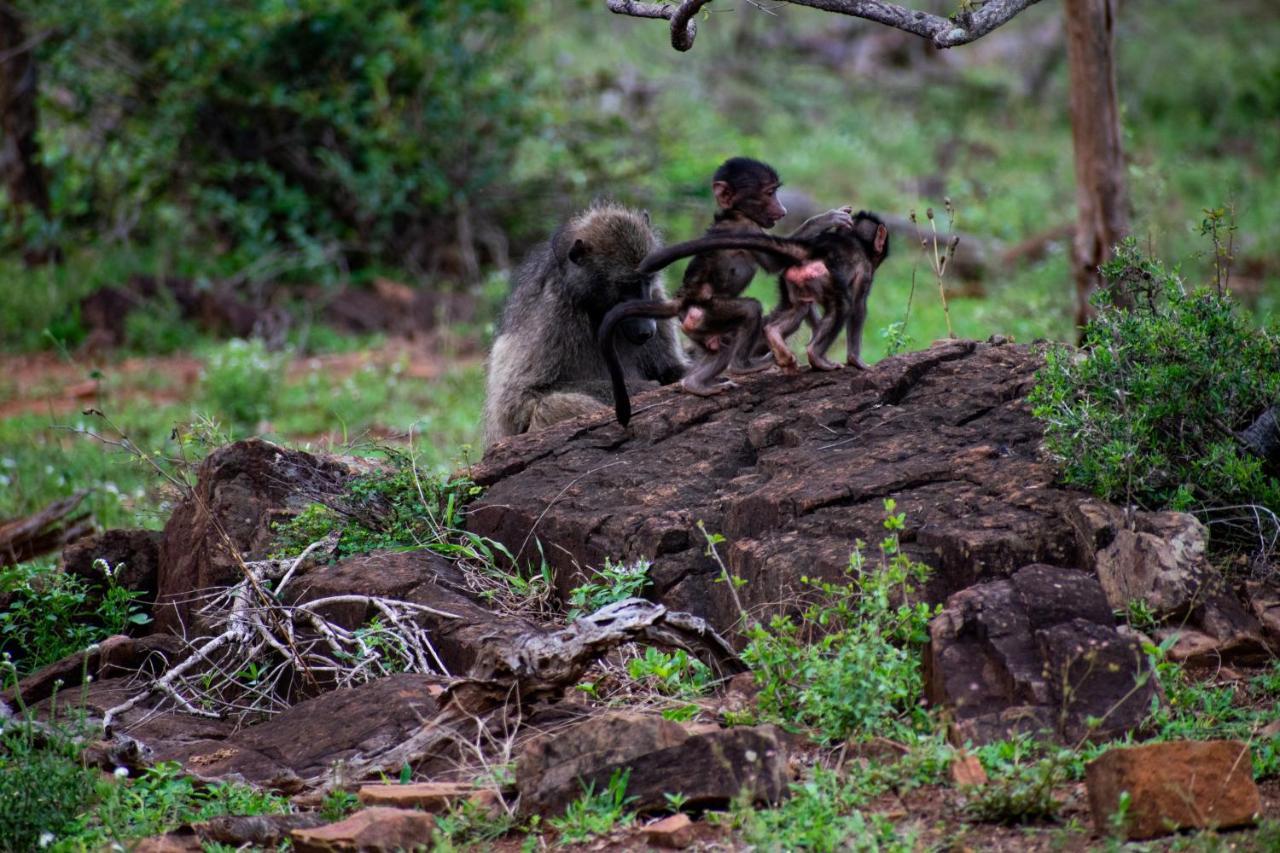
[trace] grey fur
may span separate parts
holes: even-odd
[[[484,441],[486,449],[499,439],[610,405],[612,394],[607,369],[595,336],[606,311],[627,298],[666,299],[661,277],[637,275],[636,266],[660,244],[645,213],[610,203],[598,203],[570,219],[547,242],[535,247],[515,273],[513,290],[505,307],[488,362],[484,419]],[[642,345],[619,341],[619,353],[627,380],[637,390],[679,380],[689,364],[678,340],[675,320],[657,322],[657,333]],[[578,240],[586,256],[570,260]]]

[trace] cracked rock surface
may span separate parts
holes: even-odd
[[[884,499],[892,498],[907,518],[903,550],[935,569],[924,596],[933,603],[977,582],[1009,575],[1027,564],[1082,566],[1079,543],[1068,517],[1083,495],[1053,485],[1053,467],[1038,454],[1042,431],[1024,402],[1042,358],[1035,347],[946,340],[922,351],[883,360],[868,371],[775,373],[738,378],[739,388],[704,399],[668,387],[637,396],[633,423],[624,429],[608,410],[498,443],[471,473],[488,491],[470,510],[469,529],[502,542],[522,561],[537,564],[541,554],[555,567],[562,593],[583,582],[583,567],[601,567],[607,558],[653,560],[651,598],[705,617],[723,631],[733,626],[737,609],[696,524],[727,537],[720,550],[731,570],[748,581],[738,592],[746,608],[793,600],[803,576],[835,578],[845,569],[856,539],[868,542],[867,557],[874,558],[883,535]]]

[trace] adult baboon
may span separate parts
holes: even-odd
[[[498,332],[489,357],[484,418],[485,448],[502,438],[598,409],[613,401],[609,373],[597,342],[597,332],[608,310],[627,300],[660,300],[666,297],[659,276],[636,272],[641,261],[660,245],[645,213],[611,203],[598,203],[567,221],[548,241],[533,249],[515,274],[513,290],[504,309]],[[621,323],[618,353],[627,381],[635,390],[680,380],[688,364],[679,343],[673,319],[638,318]]]

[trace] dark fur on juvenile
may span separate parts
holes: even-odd
[[[638,273],[639,263],[660,245],[645,213],[610,203],[599,203],[569,219],[548,241],[534,248],[514,275],[514,284],[489,357],[484,416],[485,447],[506,436],[517,434],[600,408],[611,400],[611,383],[596,337],[604,317],[615,305],[632,300],[663,300],[666,295],[659,275]],[[626,381],[637,389],[679,381],[688,366],[672,320],[638,318],[621,325],[617,352]]]
[[[641,271],[656,271],[685,256],[707,257],[706,253],[734,250],[774,255],[789,267],[779,279],[780,303],[765,325],[765,338],[779,365],[793,371],[798,365],[784,341],[819,307],[823,310],[806,351],[813,369],[832,370],[841,366],[826,359],[826,353],[843,327],[847,333],[847,365],[865,369],[860,355],[862,331],[865,323],[867,301],[877,269],[890,254],[889,231],[880,217],[873,213],[842,208],[811,218],[789,237],[755,234],[709,235],[658,250],[641,264]]]
[[[701,354],[681,383],[683,389],[705,397],[733,386],[720,378],[723,371],[748,372],[768,365],[751,365],[750,354],[762,330],[763,311],[758,301],[742,296],[759,266],[776,273],[785,266],[773,252],[760,253],[728,247],[698,255],[688,266],[674,299],[628,303],[613,310],[600,331],[600,346],[610,364],[614,382],[615,410],[620,423],[627,424],[631,416],[630,404],[620,368],[613,363],[614,327],[640,318],[659,319],[680,317],[681,325]],[[732,235],[762,235],[787,213],[775,194],[781,185],[777,172],[767,163],[737,156],[724,162],[713,175],[712,188],[717,210],[705,237]]]

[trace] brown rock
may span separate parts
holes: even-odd
[[[239,847],[250,845],[262,847],[274,847],[288,839],[292,830],[313,828],[325,824],[325,819],[315,812],[246,816],[230,815],[217,817],[192,824],[190,828],[202,841]]]
[[[656,822],[643,827],[643,833],[647,842],[655,846],[670,849],[683,849],[691,845],[696,838],[696,830],[692,821],[688,815],[681,813],[671,815]]]
[[[108,530],[106,532],[77,540],[62,551],[62,563],[66,572],[83,578],[99,588],[105,586],[105,579],[101,571],[93,565],[97,559],[103,559],[115,572],[115,581],[124,588],[144,592],[148,603],[154,601],[156,595],[160,543],[163,535],[158,531],[135,529]]]
[[[49,664],[24,678],[15,686],[0,693],[0,699],[13,703],[20,695],[22,703],[32,705],[47,699],[58,691],[67,691],[80,686],[85,675],[94,678],[106,678],[133,672],[153,654],[171,654],[178,650],[180,644],[176,637],[153,636],[136,639],[123,635],[113,635],[79,652],[74,652],[59,660]]]
[[[954,784],[961,787],[985,785],[989,779],[978,757],[961,749],[950,766],[950,775]]]
[[[1084,572],[1041,565],[1026,566],[1007,579],[976,585],[953,595],[942,612],[930,622],[930,641],[925,660],[926,694],[931,703],[953,709],[956,739],[981,744],[1023,733],[1047,733],[1072,744],[1084,735],[1107,739],[1131,730],[1142,722],[1156,693],[1145,657],[1133,637],[1119,633],[1098,581]],[[1089,726],[1090,718],[1103,720],[1096,728]]]
[[[130,849],[136,853],[200,853],[203,849],[203,844],[200,838],[194,834],[173,832],[162,835],[145,838],[139,841]]]
[[[447,810],[457,802],[465,800],[490,808],[497,805],[496,792],[489,788],[479,788],[473,784],[438,782],[397,785],[391,784],[363,785],[357,793],[361,803],[370,806],[386,806],[402,808],[415,808],[434,813]]]
[[[1250,750],[1246,744],[1236,741],[1183,741],[1109,750],[1086,767],[1086,784],[1095,826],[1101,834],[1112,832],[1112,816],[1117,811],[1123,791],[1130,795],[1123,829],[1128,839],[1154,838],[1184,828],[1228,828],[1254,824],[1262,807],[1259,792],[1253,780]]]
[[[315,828],[293,830],[291,836],[297,853],[332,853],[336,851],[360,851],[364,853],[380,853],[384,851],[410,851],[430,848],[436,821],[432,815],[417,811],[380,807],[364,809],[339,822]]]
[[[664,793],[683,794],[690,808],[722,806],[745,790],[752,802],[777,803],[786,795],[786,755],[772,727],[720,729],[692,733],[676,723],[647,715],[613,714],[589,719],[574,726],[539,737],[526,744],[518,759],[516,773],[522,811],[527,814],[558,814],[590,784],[597,791],[604,790],[615,772],[630,770],[626,792],[634,808],[642,811],[668,808]]]
[[[438,712],[438,704],[430,689],[437,681],[429,676],[403,673],[384,677],[355,688],[334,690],[296,705],[265,722],[219,738],[182,737],[177,733],[145,739],[156,760],[180,761],[186,771],[201,779],[235,778],[291,793],[300,789],[305,780],[322,781],[337,763],[371,758],[402,743]]]
[[[1084,496],[1055,486],[1055,469],[1038,451],[1044,432],[1022,401],[1042,360],[1033,348],[949,341],[921,351],[885,359],[867,371],[806,372],[800,375],[762,374],[742,378],[738,388],[705,399],[661,388],[637,403],[644,410],[624,430],[607,410],[497,443],[472,473],[488,490],[469,510],[468,529],[503,542],[520,561],[537,561],[534,538],[557,545],[544,551],[563,593],[582,582],[582,567],[603,565],[604,559],[653,559],[654,597],[668,606],[708,618],[720,632],[732,630],[739,612],[696,523],[727,537],[720,551],[732,571],[747,582],[737,591],[745,607],[774,606],[802,588],[801,576],[842,581],[854,539],[875,543],[883,536],[884,498],[891,495],[908,520],[902,546],[908,555],[935,568],[924,595],[935,602],[978,581],[1005,576],[1027,564],[1081,565],[1076,534],[1066,515]]]
[[[348,470],[336,461],[322,459],[300,451],[288,450],[265,441],[254,439],[230,444],[213,452],[199,465],[194,495],[178,505],[165,526],[160,551],[156,629],[174,632],[200,630],[204,627],[193,615],[191,602],[196,591],[229,584],[240,578],[240,570],[222,533],[226,533],[232,547],[246,560],[265,558],[274,536],[273,524],[287,519],[325,495],[340,494],[348,477]]]

